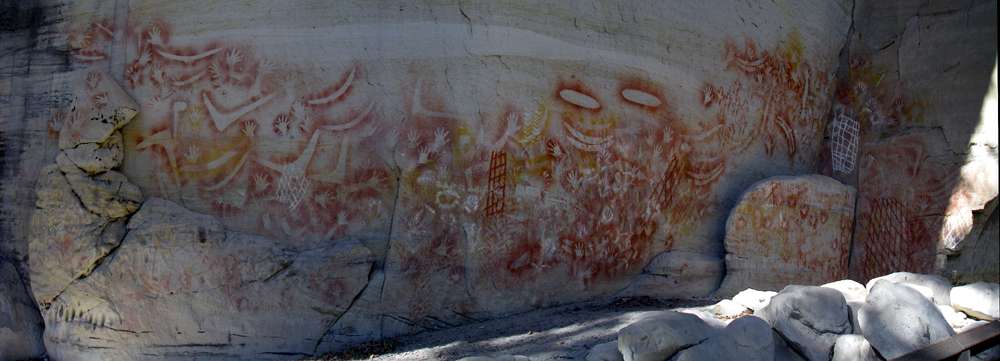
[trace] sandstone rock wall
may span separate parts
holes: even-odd
[[[0,260],[11,259],[41,308],[50,355],[58,357],[91,352],[110,358],[183,355],[307,355],[377,338],[441,328],[544,306],[615,295],[688,298],[709,296],[728,275],[730,288],[827,281],[813,276],[829,271],[829,280],[849,274],[859,280],[897,270],[940,271],[950,258],[955,277],[969,274],[969,248],[992,247],[996,241],[964,241],[984,232],[996,192],[996,128],[977,129],[984,88],[967,87],[997,62],[976,45],[996,43],[995,1],[952,5],[883,4],[875,1],[680,2],[466,3],[365,2],[41,1],[5,5],[18,20],[3,31],[2,132],[3,216],[0,225]],[[815,189],[835,196],[799,204],[796,186],[754,198],[748,187],[769,177],[823,173],[847,184]],[[121,104],[123,92],[140,115],[117,132],[118,124],[80,128],[79,114],[103,114]],[[779,274],[739,275],[740,262],[723,262],[726,253],[754,261],[780,259]],[[955,63],[924,55],[932,47],[970,55]],[[743,233],[725,223],[734,207],[745,210]],[[161,309],[174,329],[146,322]],[[100,329],[102,344],[84,338],[88,328]],[[286,318],[267,316],[280,305],[288,305]]]

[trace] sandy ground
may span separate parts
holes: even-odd
[[[630,299],[617,301],[611,304],[583,303],[533,311],[498,319],[447,329],[398,338],[391,352],[359,358],[335,358],[335,360],[366,360],[389,361],[436,360],[456,360],[464,357],[477,355],[492,356],[508,354],[529,356],[533,361],[558,360],[584,360],[589,349],[594,345],[616,339],[618,330],[641,318],[646,313],[674,308],[700,306],[714,303],[713,301],[687,302]]]

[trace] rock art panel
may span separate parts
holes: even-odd
[[[386,227],[393,199],[394,176],[378,139],[388,138],[391,129],[377,121],[377,99],[357,93],[358,84],[365,82],[365,68],[358,64],[346,64],[339,76],[315,79],[301,70],[257,55],[251,45],[182,36],[166,22],[153,20],[129,28],[129,51],[133,54],[124,71],[130,90],[142,99],[143,123],[130,129],[126,142],[137,153],[135,158],[152,162],[154,167],[138,166],[143,176],[138,178],[153,194],[182,202],[190,208],[220,216],[238,229],[279,238],[302,245]]]
[[[826,125],[835,41],[848,24],[838,5],[821,4],[836,16],[833,32],[782,26],[769,13],[742,32],[676,42],[699,56],[653,56],[629,49],[581,46],[576,31],[505,23],[497,13],[516,9],[462,8],[472,14],[483,11],[482,23],[467,23],[466,13],[454,13],[454,23],[406,11],[403,23],[366,23],[381,16],[362,16],[330,22],[325,13],[318,29],[306,26],[324,11],[282,4],[283,14],[233,32],[230,14],[262,14],[263,6],[249,4],[208,6],[134,0],[107,19],[100,16],[68,29],[70,53],[83,66],[109,68],[137,101],[141,117],[97,146],[80,145],[84,157],[67,151],[59,165],[73,163],[84,175],[66,182],[118,219],[120,229],[137,193],[114,194],[92,184],[121,184],[112,166],[125,157],[123,172],[148,195],[167,199],[193,211],[214,216],[229,230],[267,237],[291,254],[357,239],[372,251],[371,286],[357,296],[357,303],[329,333],[317,335],[317,350],[355,340],[440,328],[527,309],[610,294],[626,288],[656,254],[693,255],[693,260],[678,260],[664,270],[701,295],[715,288],[721,275],[718,210],[726,208],[737,190],[765,175],[811,170]],[[116,244],[92,257],[114,262],[129,242]],[[433,43],[453,41],[468,52],[437,51]],[[77,342],[54,327],[50,338],[62,344]],[[632,284],[638,295],[665,287]],[[616,43],[628,34],[603,33]],[[70,272],[66,280],[95,278]],[[101,299],[115,304],[115,293]]]
[[[939,237],[934,233],[942,227],[942,214],[946,208],[955,180],[949,171],[956,169],[947,162],[942,162],[928,154],[929,149],[945,146],[940,143],[929,145],[926,139],[941,139],[930,134],[908,134],[887,139],[881,142],[868,143],[863,151],[859,174],[864,183],[858,198],[858,223],[855,238],[856,271],[865,279],[896,271],[920,273],[933,273],[939,247]]]
[[[819,284],[843,278],[847,276],[853,218],[855,190],[829,177],[815,175],[794,177],[775,177],[760,182],[746,192],[729,216],[725,240],[727,273],[718,293],[731,295],[748,287],[758,289],[775,290],[789,284]]]
[[[996,3],[944,4],[929,6],[908,3],[878,4],[858,3],[856,14],[860,15],[851,42],[851,55],[844,67],[845,76],[837,88],[837,102],[845,114],[858,122],[860,137],[856,180],[859,194],[852,277],[860,281],[897,271],[943,273],[945,258],[960,255],[963,241],[977,236],[993,209],[986,203],[997,196],[996,126],[995,79],[996,53],[977,44],[996,42]],[[959,63],[952,57],[929,57],[922,49],[962,55],[963,61]],[[974,212],[984,209],[987,215],[981,219]],[[933,36],[917,36],[916,29]],[[918,16],[933,12],[938,16]],[[948,277],[963,277],[959,273]]]

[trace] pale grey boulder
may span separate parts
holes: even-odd
[[[760,291],[750,288],[751,289],[746,289],[736,294],[732,299],[734,301],[756,312],[764,308],[777,293],[773,291]]]
[[[956,309],[960,310],[970,316],[983,320],[993,320],[1000,319],[1000,284],[994,283],[978,282],[971,284],[965,285],[952,288],[950,292],[951,305]]]
[[[834,289],[815,286],[797,286],[793,285],[785,288],[771,299],[768,305],[756,314],[768,322],[792,347],[811,361],[829,361],[837,336],[852,333],[849,308],[842,294]]]
[[[586,356],[584,361],[621,361],[624,359],[618,349],[618,341],[611,341],[604,343],[598,344],[592,347]]]
[[[28,294],[13,264],[0,258],[0,360],[15,360],[41,358],[44,354],[44,347],[41,336],[42,332],[42,321],[32,299]]]
[[[151,198],[129,221],[127,235],[119,247],[88,276],[74,282],[43,311],[46,327],[44,337],[47,350],[55,360],[101,359],[106,360],[169,359],[183,355],[187,357],[285,359],[292,355],[313,355],[318,342],[355,301],[357,296],[368,284],[374,260],[371,252],[357,241],[341,241],[305,250],[290,249],[270,239],[228,231],[213,217],[191,212],[169,201]]]
[[[774,359],[775,349],[774,336],[772,330],[767,322],[757,317],[751,316],[744,316],[734,320],[719,334],[701,343],[678,352],[671,360],[676,361],[684,361],[713,360],[722,361],[726,360],[741,361],[770,361]]]
[[[884,358],[893,359],[955,334],[948,322],[935,305],[913,288],[886,280],[877,280],[869,289],[869,295],[858,315],[858,322],[864,336]]]
[[[875,283],[880,280],[884,280],[895,283],[906,285],[916,290],[921,294],[930,299],[931,302],[942,305],[950,305],[950,294],[952,287],[951,283],[942,276],[926,274],[922,274],[906,272],[897,272],[884,276],[875,278],[867,282],[866,289],[870,292]]]
[[[842,335],[837,338],[834,348],[832,361],[880,361],[881,359],[865,338],[860,335],[853,334],[851,335]]]
[[[841,280],[839,281],[833,282],[822,285],[824,287],[834,289],[842,293],[847,303],[858,302],[863,303],[868,295],[868,291],[865,286],[853,280]]]
[[[618,340],[618,348],[625,361],[661,361],[670,357],[680,350],[697,344],[719,333],[696,316],[679,312],[668,311],[649,316],[626,327],[619,331]]]
[[[120,244],[125,232],[125,222],[121,219],[116,221],[102,215],[89,211],[78,197],[64,175],[56,166],[52,165],[43,169],[39,180],[36,185],[36,208],[32,215],[29,231],[28,244],[29,254],[28,265],[31,288],[36,301],[41,307],[45,307],[73,281],[90,273],[99,262]]]
[[[725,273],[724,259],[716,256],[699,253],[680,251],[670,251],[661,253],[653,258],[646,266],[643,271],[621,295],[624,296],[643,295],[674,299],[687,299],[707,296],[717,289]]]

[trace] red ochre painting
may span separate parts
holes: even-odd
[[[678,94],[669,86],[632,73],[618,74],[616,87],[594,87],[583,74],[564,74],[527,104],[499,100],[501,111],[470,119],[445,103],[438,81],[419,77],[401,82],[406,94],[401,114],[386,111],[377,91],[364,91],[371,75],[362,61],[318,74],[257,55],[253,46],[216,40],[177,40],[168,21],[131,22],[124,35],[128,50],[121,76],[142,107],[141,119],[125,130],[130,156],[143,161],[137,178],[146,192],[216,216],[238,228],[302,246],[373,232],[384,238],[390,226],[388,263],[419,288],[421,278],[442,277],[455,284],[488,277],[496,289],[519,287],[524,281],[542,278],[568,280],[583,287],[639,272],[651,256],[667,249],[708,217],[726,218],[709,212],[716,202],[717,185],[738,158],[757,145],[772,162],[808,163],[820,141],[827,116],[830,75],[808,64],[801,40],[793,33],[778,47],[766,50],[750,39],[728,42],[720,52],[728,80]],[[75,33],[74,54],[86,61],[105,60],[94,41],[113,39],[108,21],[99,21]],[[705,120],[681,119],[671,103],[696,101]]]

